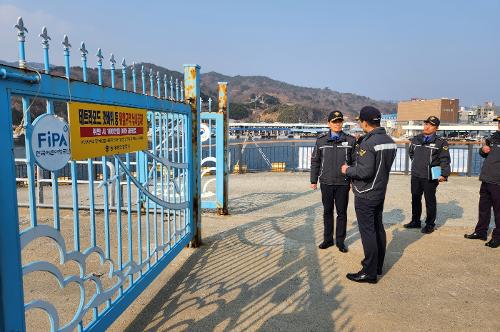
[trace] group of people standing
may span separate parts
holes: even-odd
[[[340,111],[331,112],[328,116],[329,131],[318,136],[311,158],[311,188],[316,191],[319,181],[322,196],[324,229],[323,241],[318,247],[323,250],[335,245],[341,253],[347,253],[349,248],[345,245],[349,192],[352,186],[355,199],[355,211],[365,257],[362,262],[362,268],[359,272],[347,274],[347,278],[356,282],[376,283],[383,270],[386,246],[386,235],[383,224],[383,209],[390,171],[397,152],[397,145],[380,125],[381,117],[380,111],[374,107],[366,106],[361,109],[357,119],[365,134],[358,139],[342,131],[344,119]],[[431,116],[424,122],[423,133],[412,138],[409,150],[409,156],[412,161],[411,174],[412,219],[404,228],[420,228],[422,233],[429,234],[434,231],[437,212],[436,191],[439,183],[446,182],[451,172],[449,146],[445,139],[437,135],[440,123],[439,117]],[[480,176],[481,183],[479,210],[479,221],[474,232],[465,238],[486,240],[491,214],[491,206],[494,210],[496,226],[491,240],[485,244],[492,248],[500,247],[500,122],[498,123],[498,131],[487,140],[479,153],[485,159]],[[422,194],[425,198],[426,208],[425,226],[421,229]],[[334,207],[337,211],[335,241],[334,237]],[[499,117],[494,121],[500,121]]]

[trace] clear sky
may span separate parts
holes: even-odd
[[[51,56],[55,63],[62,64],[62,35],[67,33],[73,46],[72,64],[76,64],[80,58],[76,55],[80,42],[84,40],[91,54],[89,66],[95,66],[95,50],[100,46],[108,58],[112,51],[120,62],[124,56],[128,63],[146,61],[181,71],[183,63],[199,63],[203,72],[214,71],[230,75],[263,75],[297,85],[332,89],[387,100],[402,100],[414,97],[429,98],[447,97],[460,99],[462,107],[491,100],[500,105],[500,0],[388,0],[274,1],[270,0],[224,1],[130,1],[5,1],[0,0],[0,60],[17,60],[16,34],[13,27],[18,16],[22,16],[29,31],[27,42],[29,61],[42,62],[42,51],[38,35],[45,24],[53,40]]]

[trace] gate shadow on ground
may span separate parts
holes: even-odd
[[[392,240],[388,243],[386,251],[386,259],[384,265],[384,274],[388,272],[402,257],[406,249],[424,236],[433,236],[431,235],[422,234],[420,229],[406,229],[400,224],[407,221],[402,209],[394,209],[388,212],[384,212],[384,220],[389,219],[390,223],[397,223],[400,225],[394,227],[392,231]],[[446,203],[437,203],[437,210],[436,229],[438,229],[446,224],[449,220],[462,218],[464,210],[455,199]]]
[[[252,193],[232,198],[229,202],[229,209],[232,215],[237,215],[248,214],[260,210],[288,201],[307,195],[315,193],[311,190],[302,192],[294,193],[284,193],[280,192],[264,193]]]
[[[228,330],[289,330],[296,331],[327,330],[354,330],[348,312],[349,308],[342,293],[343,287],[338,284],[339,276],[332,252],[319,252],[316,245],[318,238],[322,238],[322,222],[315,216],[323,207],[319,204],[297,209],[283,216],[265,218],[204,239],[204,245],[194,251],[183,265],[128,326],[126,331],[188,330],[193,331]]]

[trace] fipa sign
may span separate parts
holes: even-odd
[[[70,159],[69,128],[67,123],[61,118],[51,114],[45,114],[40,116],[34,121],[31,139],[32,152],[36,163],[41,167],[49,171],[55,171],[61,169],[67,164]]]

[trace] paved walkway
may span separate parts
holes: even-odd
[[[308,174],[263,173],[230,176],[230,216],[220,217],[208,212],[203,214],[203,229],[204,245],[198,249],[186,249],[118,320],[112,327],[112,331],[229,331],[281,330],[286,331],[331,331],[336,330],[359,331],[457,330],[500,331],[500,249],[486,248],[482,241],[464,240],[463,234],[472,230],[476,220],[479,185],[477,178],[454,177],[438,188],[438,229],[433,234],[424,236],[417,230],[405,230],[401,225],[410,218],[409,177],[398,175],[391,176],[384,216],[388,238],[387,256],[383,276],[377,285],[359,284],[348,281],[344,274],[358,270],[363,255],[352,202],[349,207],[347,244],[350,250],[346,255],[333,248],[321,251],[316,247],[322,237],[322,208],[319,191],[309,191]]]

